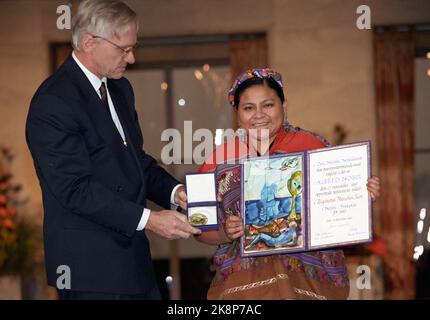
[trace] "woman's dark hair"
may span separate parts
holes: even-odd
[[[285,101],[285,97],[282,89],[278,83],[274,80],[271,78],[261,78],[255,77],[257,78],[251,78],[247,80],[240,84],[238,88],[236,90],[234,97],[234,104],[235,108],[238,108],[241,96],[243,92],[247,89],[252,86],[259,85],[266,85],[275,91],[282,103]]]

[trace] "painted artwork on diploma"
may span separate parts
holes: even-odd
[[[243,163],[243,190],[242,199],[244,230],[244,235],[241,242],[242,256],[255,255],[274,254],[280,252],[303,250],[304,246],[304,224],[303,208],[304,190],[303,179],[304,167],[303,154],[290,154],[286,156],[251,159]]]

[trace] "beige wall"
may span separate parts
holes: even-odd
[[[23,185],[23,196],[29,196],[31,201],[27,209],[29,214],[36,214],[39,218],[41,214],[41,198],[39,185],[32,165],[32,161],[25,142],[25,135],[24,131],[26,115],[29,103],[34,92],[40,84],[49,73],[49,54],[48,45],[49,41],[68,38],[68,32],[61,32],[55,28],[56,8],[62,1],[3,1],[0,13],[0,115],[1,122],[0,129],[0,145],[10,147],[16,156],[14,163],[13,172],[17,181]]]
[[[263,31],[268,32],[270,64],[284,75],[289,106],[289,118],[292,123],[321,133],[329,139],[333,139],[333,125],[340,122],[349,133],[348,141],[375,139],[373,69],[372,50],[372,31],[359,31],[355,26],[356,8],[365,1],[349,0],[273,0],[269,1],[257,0],[129,0],[129,4],[138,12],[141,24],[140,35],[147,36],[210,34]],[[49,73],[49,59],[48,42],[61,40],[68,41],[71,32],[56,30],[56,7],[68,1],[44,0],[2,0],[0,15],[0,145],[10,146],[16,154],[14,169],[17,181],[23,183],[25,194],[31,197],[30,211],[40,215],[40,191],[24,138],[25,117],[30,100],[37,87]],[[374,0],[365,2],[372,8],[372,24],[384,24],[430,22],[430,0]]]

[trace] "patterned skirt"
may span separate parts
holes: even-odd
[[[216,273],[207,295],[208,300],[238,300],[249,299],[253,300],[308,299],[326,300],[333,299],[346,299],[349,294],[349,279],[342,250],[332,250],[318,251],[295,254],[274,255],[265,257],[243,258],[237,255],[239,251],[239,241],[230,244],[220,246],[214,258],[214,266]]]

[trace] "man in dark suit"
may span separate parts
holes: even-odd
[[[134,63],[133,50],[137,41],[137,23],[136,14],[122,2],[109,0],[91,0],[82,2],[74,18],[72,31],[74,51],[61,67],[39,87],[31,102],[26,127],[27,142],[32,155],[43,194],[45,258],[49,285],[56,286],[61,299],[159,299],[160,295],[156,282],[145,228],[167,239],[186,238],[201,231],[189,225],[184,215],[172,210],[153,212],[146,208],[146,198],[166,208],[176,205],[186,208],[186,195],[183,186],[156,163],[154,159],[143,151],[143,141],[134,104],[134,95],[130,83],[122,77],[127,65]]]

